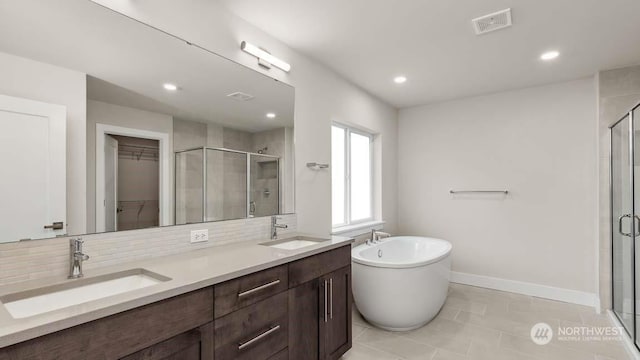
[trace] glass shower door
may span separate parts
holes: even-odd
[[[634,304],[635,280],[634,247],[635,231],[634,212],[633,165],[632,122],[629,116],[627,116],[611,128],[611,196],[612,252],[613,310],[632,338],[635,338],[635,308]]]
[[[280,214],[280,175],[279,158],[273,156],[250,154],[250,176],[249,199],[250,199],[249,208],[250,216],[270,216]]]
[[[208,148],[206,162],[205,200],[206,206],[206,217],[205,221],[215,221],[247,218],[247,190],[248,162],[246,153],[227,150]]]

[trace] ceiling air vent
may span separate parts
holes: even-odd
[[[237,92],[227,95],[227,96],[233,99],[240,101],[248,101],[254,98],[252,95],[241,92]]]
[[[479,35],[483,34],[508,27],[512,25],[511,9],[509,8],[504,10],[503,10],[490,14],[473,19],[472,21],[476,34]]]

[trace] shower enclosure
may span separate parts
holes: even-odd
[[[176,224],[183,224],[275,215],[280,213],[280,159],[276,156],[219,148],[200,147],[175,152],[175,216]]]
[[[639,249],[636,243],[640,238],[640,135],[640,104],[628,113],[620,120],[610,127],[611,146],[610,151],[610,172],[612,264],[612,297],[613,311],[637,346],[640,346],[640,324],[638,315],[640,310],[636,295],[640,289],[640,272],[636,266],[637,253]]]

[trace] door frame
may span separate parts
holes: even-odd
[[[105,196],[105,186],[104,182],[105,164],[104,148],[105,144],[105,136],[110,135],[116,135],[148,139],[159,141],[159,210],[160,208],[159,220],[160,226],[166,226],[171,225],[171,217],[170,161],[169,134],[160,132],[123,127],[97,123],[96,126],[96,189],[95,193],[96,205],[96,232],[105,232],[105,210],[102,204]]]
[[[119,174],[118,167],[119,162],[118,158],[119,154],[119,141],[115,138],[111,136],[105,135],[103,138],[106,145],[107,140],[115,142],[116,147],[113,150],[114,154],[111,155],[115,157],[114,164],[115,164],[114,175],[115,202],[113,211],[114,221],[114,230],[112,231],[118,232],[118,203],[117,205],[118,197],[118,178]],[[104,153],[105,155],[112,149],[105,146],[103,154]],[[102,167],[102,169],[106,169],[106,157],[105,159],[105,167]],[[106,219],[107,214],[105,210],[104,219]],[[106,198],[105,200],[104,208],[106,209]],[[103,173],[102,179],[106,178]],[[106,190],[106,186],[101,188]],[[105,222],[105,232],[106,230],[106,221]]]

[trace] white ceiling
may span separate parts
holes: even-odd
[[[89,98],[124,106],[163,113],[184,119],[221,124],[228,127],[254,132],[293,125],[294,88],[226,59],[193,46],[86,0],[22,0],[0,2],[0,51],[89,74],[87,90]],[[251,100],[243,103],[226,96],[238,90],[256,96]],[[181,89],[173,94],[161,88],[164,82],[176,83]],[[276,119],[266,119],[266,112],[277,113]]]
[[[398,108],[438,101],[574,79],[592,75],[598,71],[640,63],[640,0],[401,0],[395,1],[385,0],[218,0],[239,16],[301,52],[325,64],[349,80]],[[479,36],[474,34],[470,19],[510,7],[512,8],[514,25],[510,28]],[[540,53],[555,48],[562,54],[554,61],[545,64],[539,59]],[[404,74],[410,79],[405,85],[397,86],[391,80],[398,74]]]

